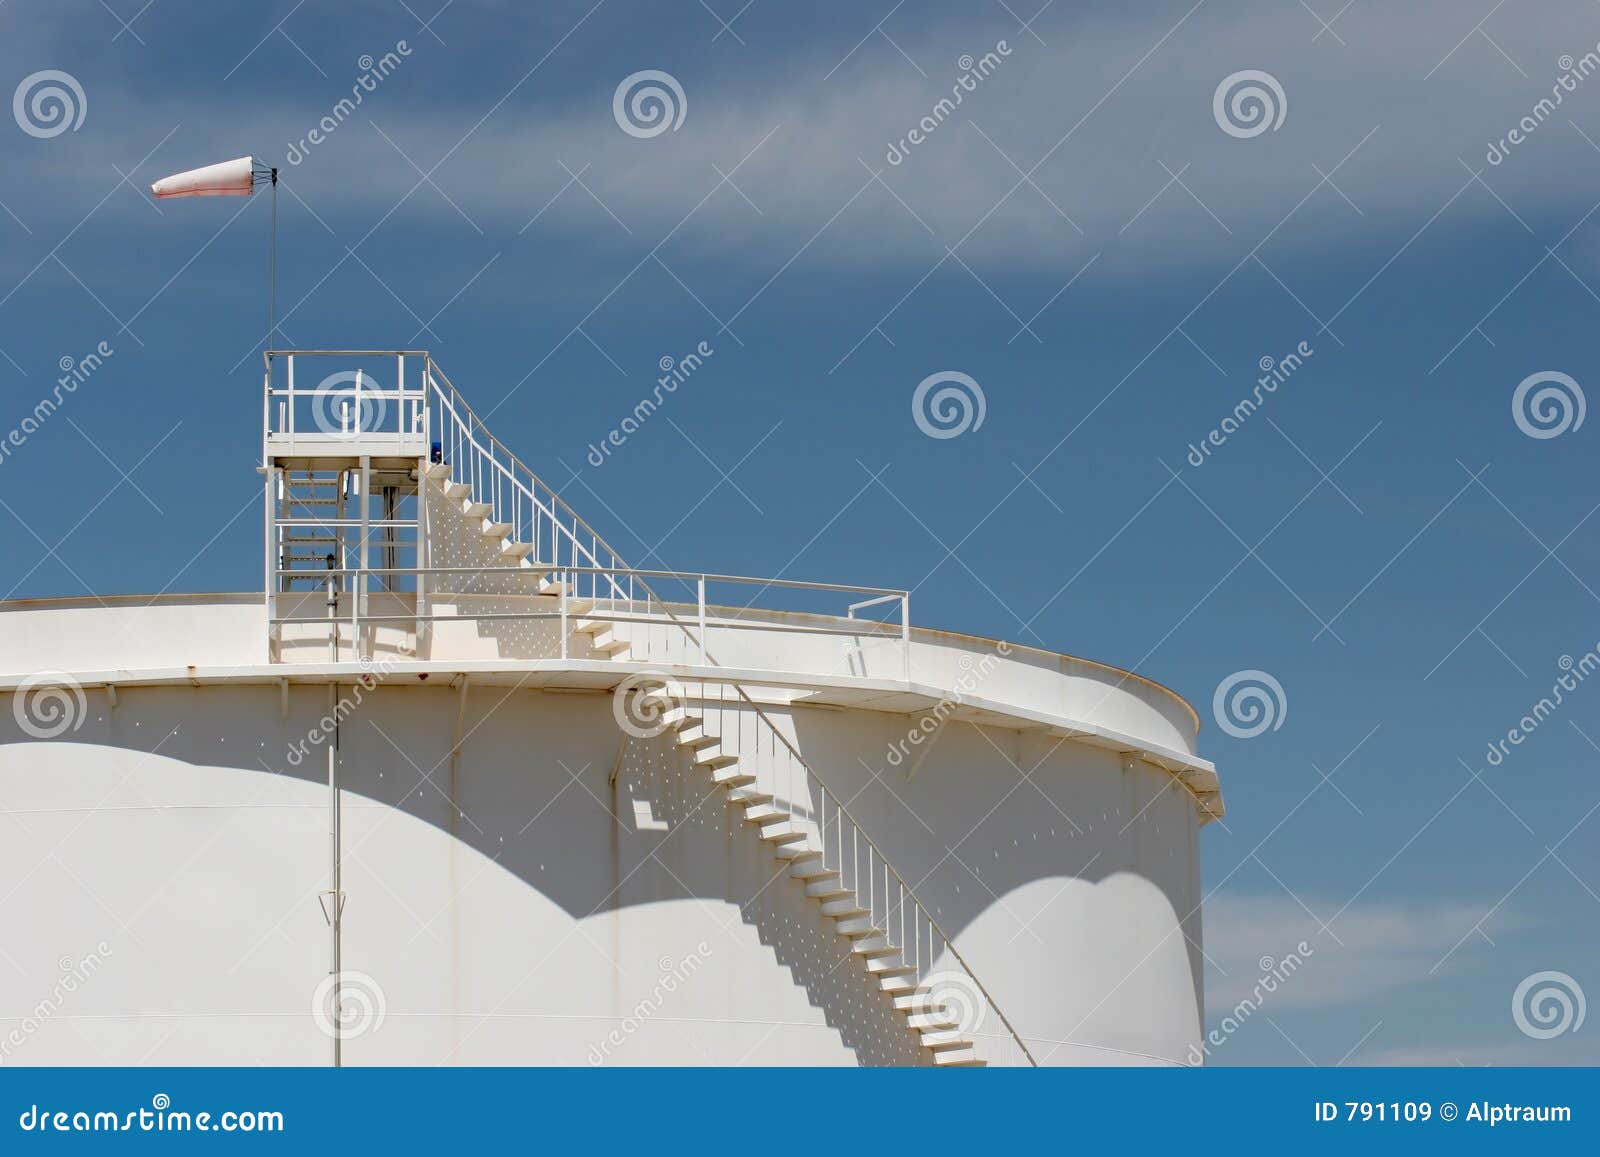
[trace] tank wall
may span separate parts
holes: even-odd
[[[346,1063],[905,1064],[925,1061],[901,1017],[870,984],[810,901],[667,737],[633,739],[615,726],[611,696],[471,688],[458,759],[450,758],[460,696],[437,685],[340,689],[348,713],[338,735],[345,800],[344,957],[355,1007],[376,1008],[345,1045]],[[325,1064],[332,1047],[312,1011],[328,967],[329,936],[318,895],[327,885],[326,690],[294,686],[284,719],[275,687],[124,688],[114,709],[102,691],[87,691],[78,729],[38,742],[0,712],[1,911],[14,968],[0,968],[0,1057],[7,1063]],[[1047,1064],[1179,1061],[1199,1032],[1198,891],[1193,809],[1169,778],[1093,748],[953,724],[911,776],[887,761],[904,717],[800,707],[773,717],[890,856]]]

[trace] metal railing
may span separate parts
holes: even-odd
[[[267,460],[270,442],[288,443],[290,447],[377,441],[391,442],[396,450],[428,445],[427,351],[385,350],[267,350],[264,356],[263,425],[263,465]],[[333,359],[345,362],[345,367],[323,375],[313,384],[297,380],[297,360],[306,358]],[[372,359],[394,359],[393,386],[365,367]],[[407,387],[408,362],[415,385]]]
[[[507,539],[530,544],[534,567],[410,569],[558,578],[557,610],[446,616],[422,615],[422,623],[454,618],[560,619],[562,658],[569,657],[569,632],[577,615],[625,626],[631,661],[650,662],[651,627],[679,633],[700,667],[721,666],[707,642],[712,623],[705,591],[708,582],[755,583],[767,588],[825,590],[870,596],[847,606],[845,619],[876,635],[897,627],[902,649],[905,678],[909,678],[909,592],[772,579],[635,569],[483,424],[445,374],[422,351],[297,351],[307,354],[398,357],[398,392],[405,394],[404,358],[419,357],[424,406],[417,423],[436,463],[449,466],[449,481],[469,485],[471,497],[490,506],[489,519],[508,525]],[[986,1006],[1004,1030],[995,1037],[1014,1047],[1023,1064],[1038,1065],[1025,1042],[939,923],[841,800],[746,690],[735,681],[697,679],[697,695],[680,694],[703,705],[709,726],[757,770],[758,784],[813,832],[824,863],[857,897],[872,924],[913,970],[911,982],[960,1009]],[[697,595],[691,604],[669,602],[654,591],[649,578],[693,583]],[[858,618],[858,611],[898,602],[899,624]],[[264,461],[273,392],[269,352],[263,435]],[[971,1037],[987,1018],[961,1016],[963,1030]],[[956,963],[960,973],[932,972],[945,956]],[[692,609],[693,621],[681,617],[674,608]],[[673,690],[676,681],[663,674],[662,686]],[[358,582],[377,571],[363,567]],[[361,621],[370,624],[384,620],[367,615]],[[274,623],[315,621],[274,618]],[[642,644],[640,654],[633,651],[636,635]],[[417,622],[420,616],[393,616]],[[754,731],[747,742],[741,730]]]

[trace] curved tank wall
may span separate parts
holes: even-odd
[[[347,681],[337,744],[344,795],[343,968],[351,975],[345,1064],[924,1064],[928,1055],[817,909],[671,737],[636,738],[617,728],[611,694],[471,684],[464,698],[447,676],[406,676],[360,691]],[[43,740],[14,711],[0,714],[0,918],[10,930],[0,975],[0,1061],[6,1063],[327,1064],[331,1047],[316,1010],[330,945],[320,897],[327,885],[326,686],[207,683],[84,689],[71,728]],[[1073,739],[988,724],[953,725],[905,759],[911,715],[795,703],[767,705],[767,715],[857,818],[921,898],[1044,1064],[1178,1064],[1198,1042],[1202,1017],[1196,801],[1162,769]],[[259,663],[261,609],[225,599],[131,628],[175,631],[210,662]],[[97,648],[47,624],[57,612],[35,605],[0,629],[82,669],[109,670],[120,646],[103,631]],[[1171,744],[1182,713],[1161,705],[1160,739]],[[1008,674],[1022,695],[1032,675]]]

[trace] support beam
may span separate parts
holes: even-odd
[[[337,699],[337,684],[330,682],[327,689],[328,716],[334,720],[333,734],[327,743],[327,775],[329,794],[330,881],[322,906],[330,928],[330,946],[332,1065],[339,1068],[342,1064],[342,961],[341,957],[342,913],[345,898],[342,888],[341,837],[341,804],[338,774],[338,754],[340,727]]]

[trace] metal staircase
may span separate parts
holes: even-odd
[[[386,351],[402,361],[393,401],[400,422],[366,432],[360,419],[336,433],[333,448],[281,427],[297,406],[292,354],[268,354],[264,464],[270,476],[280,476],[284,513],[325,508],[326,474],[313,471],[300,478],[284,464],[304,459],[325,463],[334,448],[361,460],[364,475],[374,464],[411,459],[420,508],[430,486],[451,513],[498,551],[496,571],[517,573],[559,608],[522,617],[559,616],[562,657],[601,659],[621,665],[617,701],[632,697],[628,710],[653,724],[641,734],[667,735],[693,766],[702,770],[787,875],[803,888],[874,985],[886,994],[936,1066],[1037,1065],[1025,1042],[935,919],[854,816],[738,681],[709,674],[683,680],[661,669],[690,655],[701,672],[720,666],[707,646],[705,576],[700,576],[696,618],[684,618],[648,581],[671,572],[632,570],[593,529],[486,429],[450,382],[425,353]],[[343,566],[352,548],[335,527],[331,534],[305,535],[306,571],[314,552],[330,541],[342,564],[328,573],[354,578],[352,594],[360,606],[369,576],[396,568],[368,569],[363,537],[360,567]],[[276,575],[281,592],[305,577],[286,548],[294,536],[278,531],[285,548]],[[289,383],[275,429],[273,359],[290,358]],[[415,567],[419,631],[427,620],[426,582],[433,567]],[[334,489],[333,521],[348,528],[343,485]],[[405,360],[419,362],[418,389],[406,386]],[[880,593],[855,608],[906,596]],[[354,411],[364,415],[357,372]],[[904,613],[897,633],[910,644]]]

